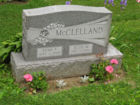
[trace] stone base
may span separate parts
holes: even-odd
[[[27,73],[37,72],[41,71],[45,71],[48,79],[54,79],[70,77],[86,75],[87,74],[90,72],[90,65],[94,63],[98,63],[100,59],[99,57],[96,57],[96,55],[80,56],[67,58],[57,59],[52,59],[36,61],[25,61],[22,55],[22,53],[12,53],[11,56],[11,62],[13,74],[16,79],[17,82],[19,82],[23,80],[23,75]],[[115,58],[119,60],[119,62],[118,66],[116,66],[117,68],[121,67],[121,65],[123,54],[119,51],[113,46],[110,44],[109,43],[107,53],[102,56],[106,59],[110,59]]]

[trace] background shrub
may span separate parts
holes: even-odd
[[[109,64],[110,65],[109,61],[106,61],[102,60],[97,64],[92,64],[91,67],[90,75],[90,79],[93,77],[94,79],[98,81],[98,80],[102,81],[111,80],[113,77],[112,73],[108,73],[105,69],[105,66],[106,68]],[[89,81],[90,81],[91,80],[89,80]]]
[[[20,33],[16,34],[15,36],[8,40],[4,41],[0,44],[0,64],[7,63],[9,63],[10,59],[10,56],[11,52],[21,52],[22,48],[22,34]]]
[[[33,80],[30,82],[28,82],[30,88],[33,88],[35,90],[46,90],[48,87],[48,85],[46,77],[44,72],[34,72],[33,75]]]

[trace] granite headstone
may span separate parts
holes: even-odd
[[[107,52],[107,50],[108,40],[112,14],[109,10],[103,7],[89,7],[85,6],[67,5],[56,5],[58,6],[53,6],[35,9],[31,9],[23,10],[23,55],[25,59],[30,61],[35,60],[50,59],[55,58],[65,58],[74,56],[85,55],[102,53],[102,54]]]
[[[50,6],[41,8],[31,9],[27,9],[23,10],[23,32],[22,49],[22,53],[11,53],[11,62],[13,74],[18,82],[23,80],[23,74],[28,73],[37,72],[42,70],[46,72],[48,79],[52,79],[68,77],[79,76],[85,75],[89,73],[91,64],[96,63],[100,60],[95,54],[102,54],[105,59],[115,58],[119,60],[119,68],[121,64],[122,53],[118,51],[115,47],[108,43],[111,23],[112,17],[112,12],[104,7],[91,7],[87,6],[69,5],[57,5],[55,6]]]

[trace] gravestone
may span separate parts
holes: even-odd
[[[31,60],[38,60],[55,58],[65,58],[75,56],[92,54],[105,53],[107,52],[107,48],[108,42],[109,32],[111,21],[112,14],[110,11],[103,7],[97,8],[93,7],[75,6],[71,5],[69,6],[63,5],[59,5],[61,6],[53,6],[42,8],[37,9],[23,10],[23,55],[25,59],[26,60],[30,61]]]
[[[57,6],[52,6],[34,9],[27,9],[23,10],[23,32],[22,49],[22,53],[12,53],[11,58],[12,69],[17,81],[21,81],[23,79],[23,75],[28,72],[34,72],[42,70],[46,72],[48,77],[51,79],[68,77],[77,76],[88,74],[90,69],[90,65],[95,62],[96,63],[100,60],[95,54],[103,54],[104,58],[108,59],[112,58],[117,58],[121,61],[122,55],[119,51],[110,44],[108,42],[111,23],[112,16],[112,12],[107,9],[103,7],[93,7],[73,5],[55,5]]]

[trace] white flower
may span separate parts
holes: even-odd
[[[83,76],[85,77],[81,77],[81,82],[84,83],[88,80],[89,77],[85,75]]]
[[[62,88],[62,87],[66,86],[66,82],[63,81],[65,80],[56,80],[56,85],[58,88]]]

